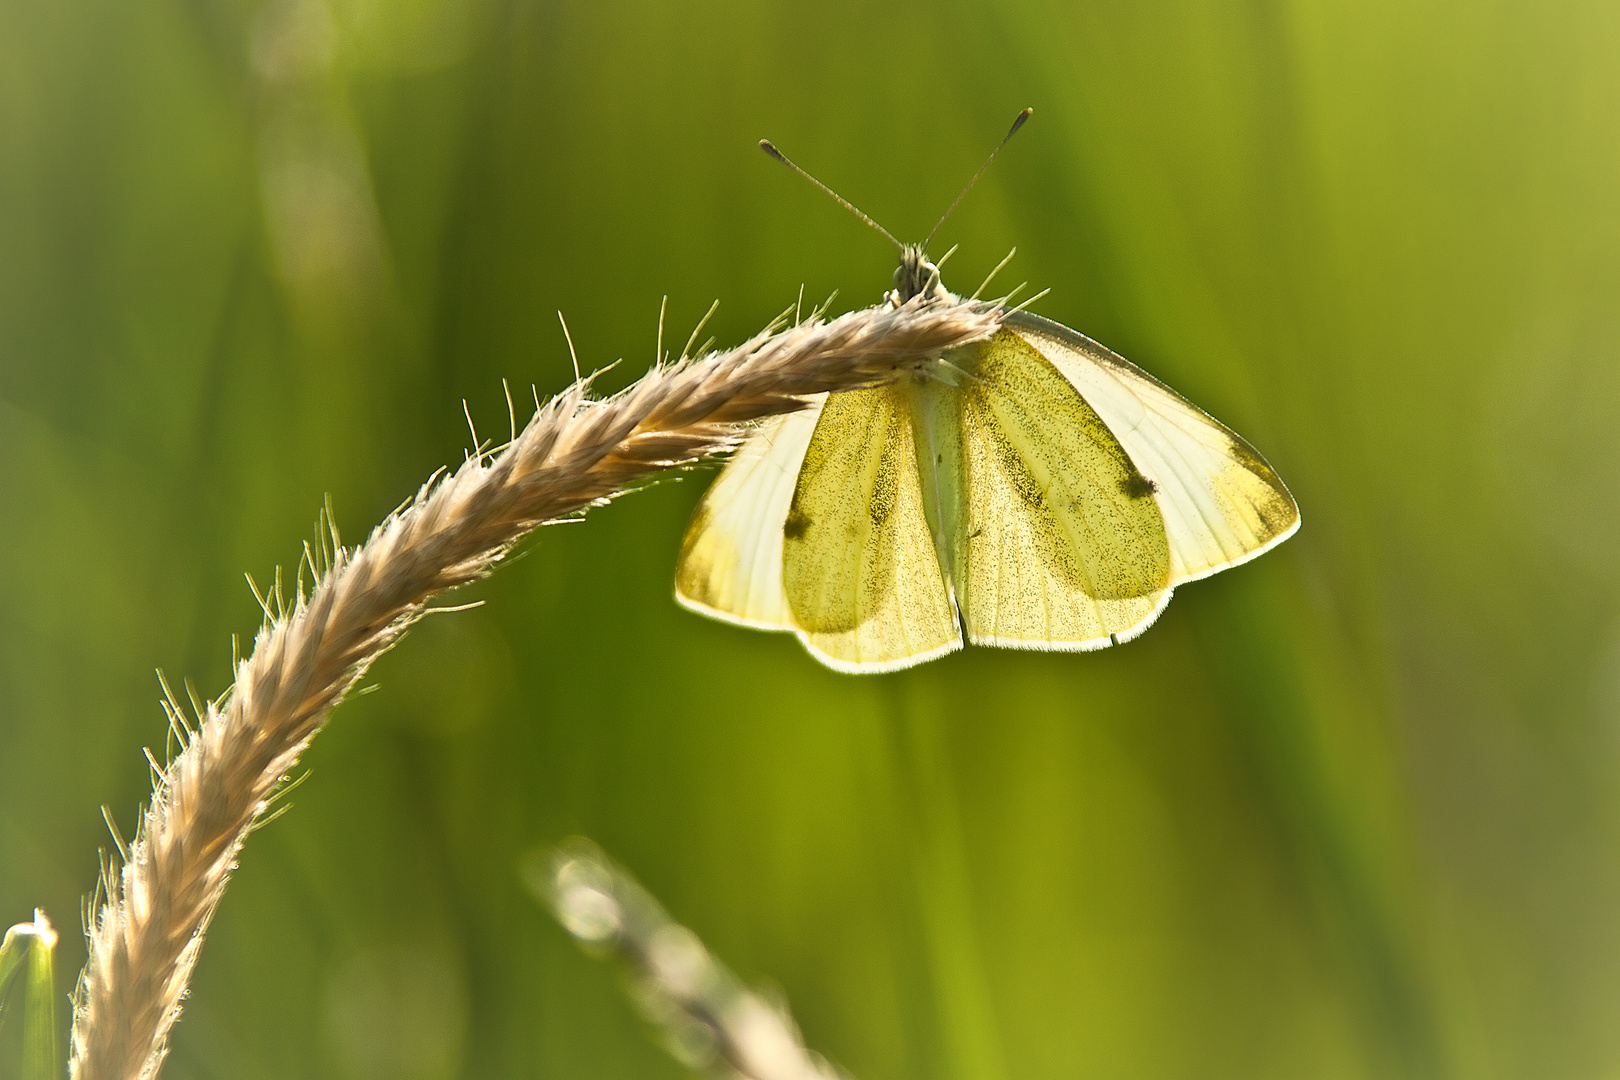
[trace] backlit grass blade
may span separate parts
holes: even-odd
[[[58,936],[45,914],[36,909],[33,922],[14,925],[0,942],[0,1018],[13,994],[20,993],[22,1003],[23,1043],[20,1075],[23,1080],[54,1080],[62,1073],[56,1038],[55,1009],[54,950]]]

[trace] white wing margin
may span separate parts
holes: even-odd
[[[1298,508],[1289,491],[1262,456],[1238,435],[1149,374],[1099,344],[1063,326],[1025,311],[1009,315],[1005,324],[1037,349],[1076,387],[1111,430],[1138,469],[1154,483],[1171,545],[1171,584],[1195,580],[1256,557],[1293,534],[1301,523]]]
[[[788,630],[796,629],[783,586],[784,525],[791,505],[797,478],[827,395],[822,394],[801,411],[769,419],[748,435],[700,502],[687,529],[676,570],[676,600],[689,609],[714,618],[759,629]]]

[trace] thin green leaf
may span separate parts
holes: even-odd
[[[25,1005],[22,1080],[56,1080],[61,1076],[63,1061],[58,1052],[56,1015],[57,999],[54,974],[54,949],[57,942],[57,935],[44,913],[36,908],[29,956]]]
[[[58,937],[46,915],[36,908],[34,922],[14,925],[0,942],[0,1009],[4,1008],[14,984],[22,986],[23,1045],[20,1077],[24,1080],[57,1080],[63,1068],[58,1053],[55,1008],[54,950]]]

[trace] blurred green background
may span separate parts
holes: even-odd
[[[550,394],[571,377],[559,307],[588,368],[626,358],[601,384],[621,387],[650,362],[662,295],[676,344],[716,296],[718,340],[740,342],[799,293],[862,307],[888,286],[894,252],[753,147],[765,135],[904,238],[921,236],[1024,105],[1037,115],[941,234],[952,286],[968,292],[1014,243],[1021,250],[1002,282],[1052,288],[1036,309],[1111,344],[1235,426],[1269,456],[1304,508],[1301,534],[1258,562],[1185,589],[1145,638],[1098,655],[969,651],[900,675],[854,679],[819,669],[790,638],[740,631],[679,611],[669,595],[677,542],[704,477],[662,484],[536,539],[498,576],[460,597],[486,606],[422,624],[314,745],[290,812],[254,836],[207,943],[167,1077],[681,1077],[640,1025],[613,974],[582,955],[520,887],[521,857],[578,831],[596,838],[745,977],[783,988],[810,1042],[859,1079],[1620,1077],[1620,9],[1611,3],[1433,0],[730,4],[508,0],[2,0],[0,51],[0,924],[43,906],[66,932],[59,971],[83,961],[74,925],[107,841],[102,803],[128,835],[149,784],[140,748],[166,741],[153,668],[218,695],[258,613],[240,574],[292,567],[327,492],[352,541],[469,445],[461,400],[487,437],[507,431],[501,379]]]

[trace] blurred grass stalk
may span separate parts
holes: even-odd
[[[644,1016],[661,1030],[667,1049],[685,1065],[731,1080],[840,1080],[842,1073],[806,1047],[785,1003],[752,991],[710,953],[695,933],[674,921],[633,877],[608,859],[594,844],[581,838],[533,860],[522,869],[526,886],[550,908],[563,927],[591,952],[615,954],[631,966],[637,977],[633,995]]]
[[[58,936],[43,911],[35,909],[33,921],[12,926],[0,942],[0,1020],[6,1016],[8,1003],[21,986],[23,1035],[20,1080],[52,1080],[60,1074],[55,1018],[56,996],[54,972],[54,952]]]
[[[293,306],[305,322],[336,335],[388,287],[390,263],[366,155],[347,97],[340,59],[345,42],[329,8],[319,0],[273,0],[257,14],[248,53],[260,104],[258,147],[262,199],[278,270]]]

